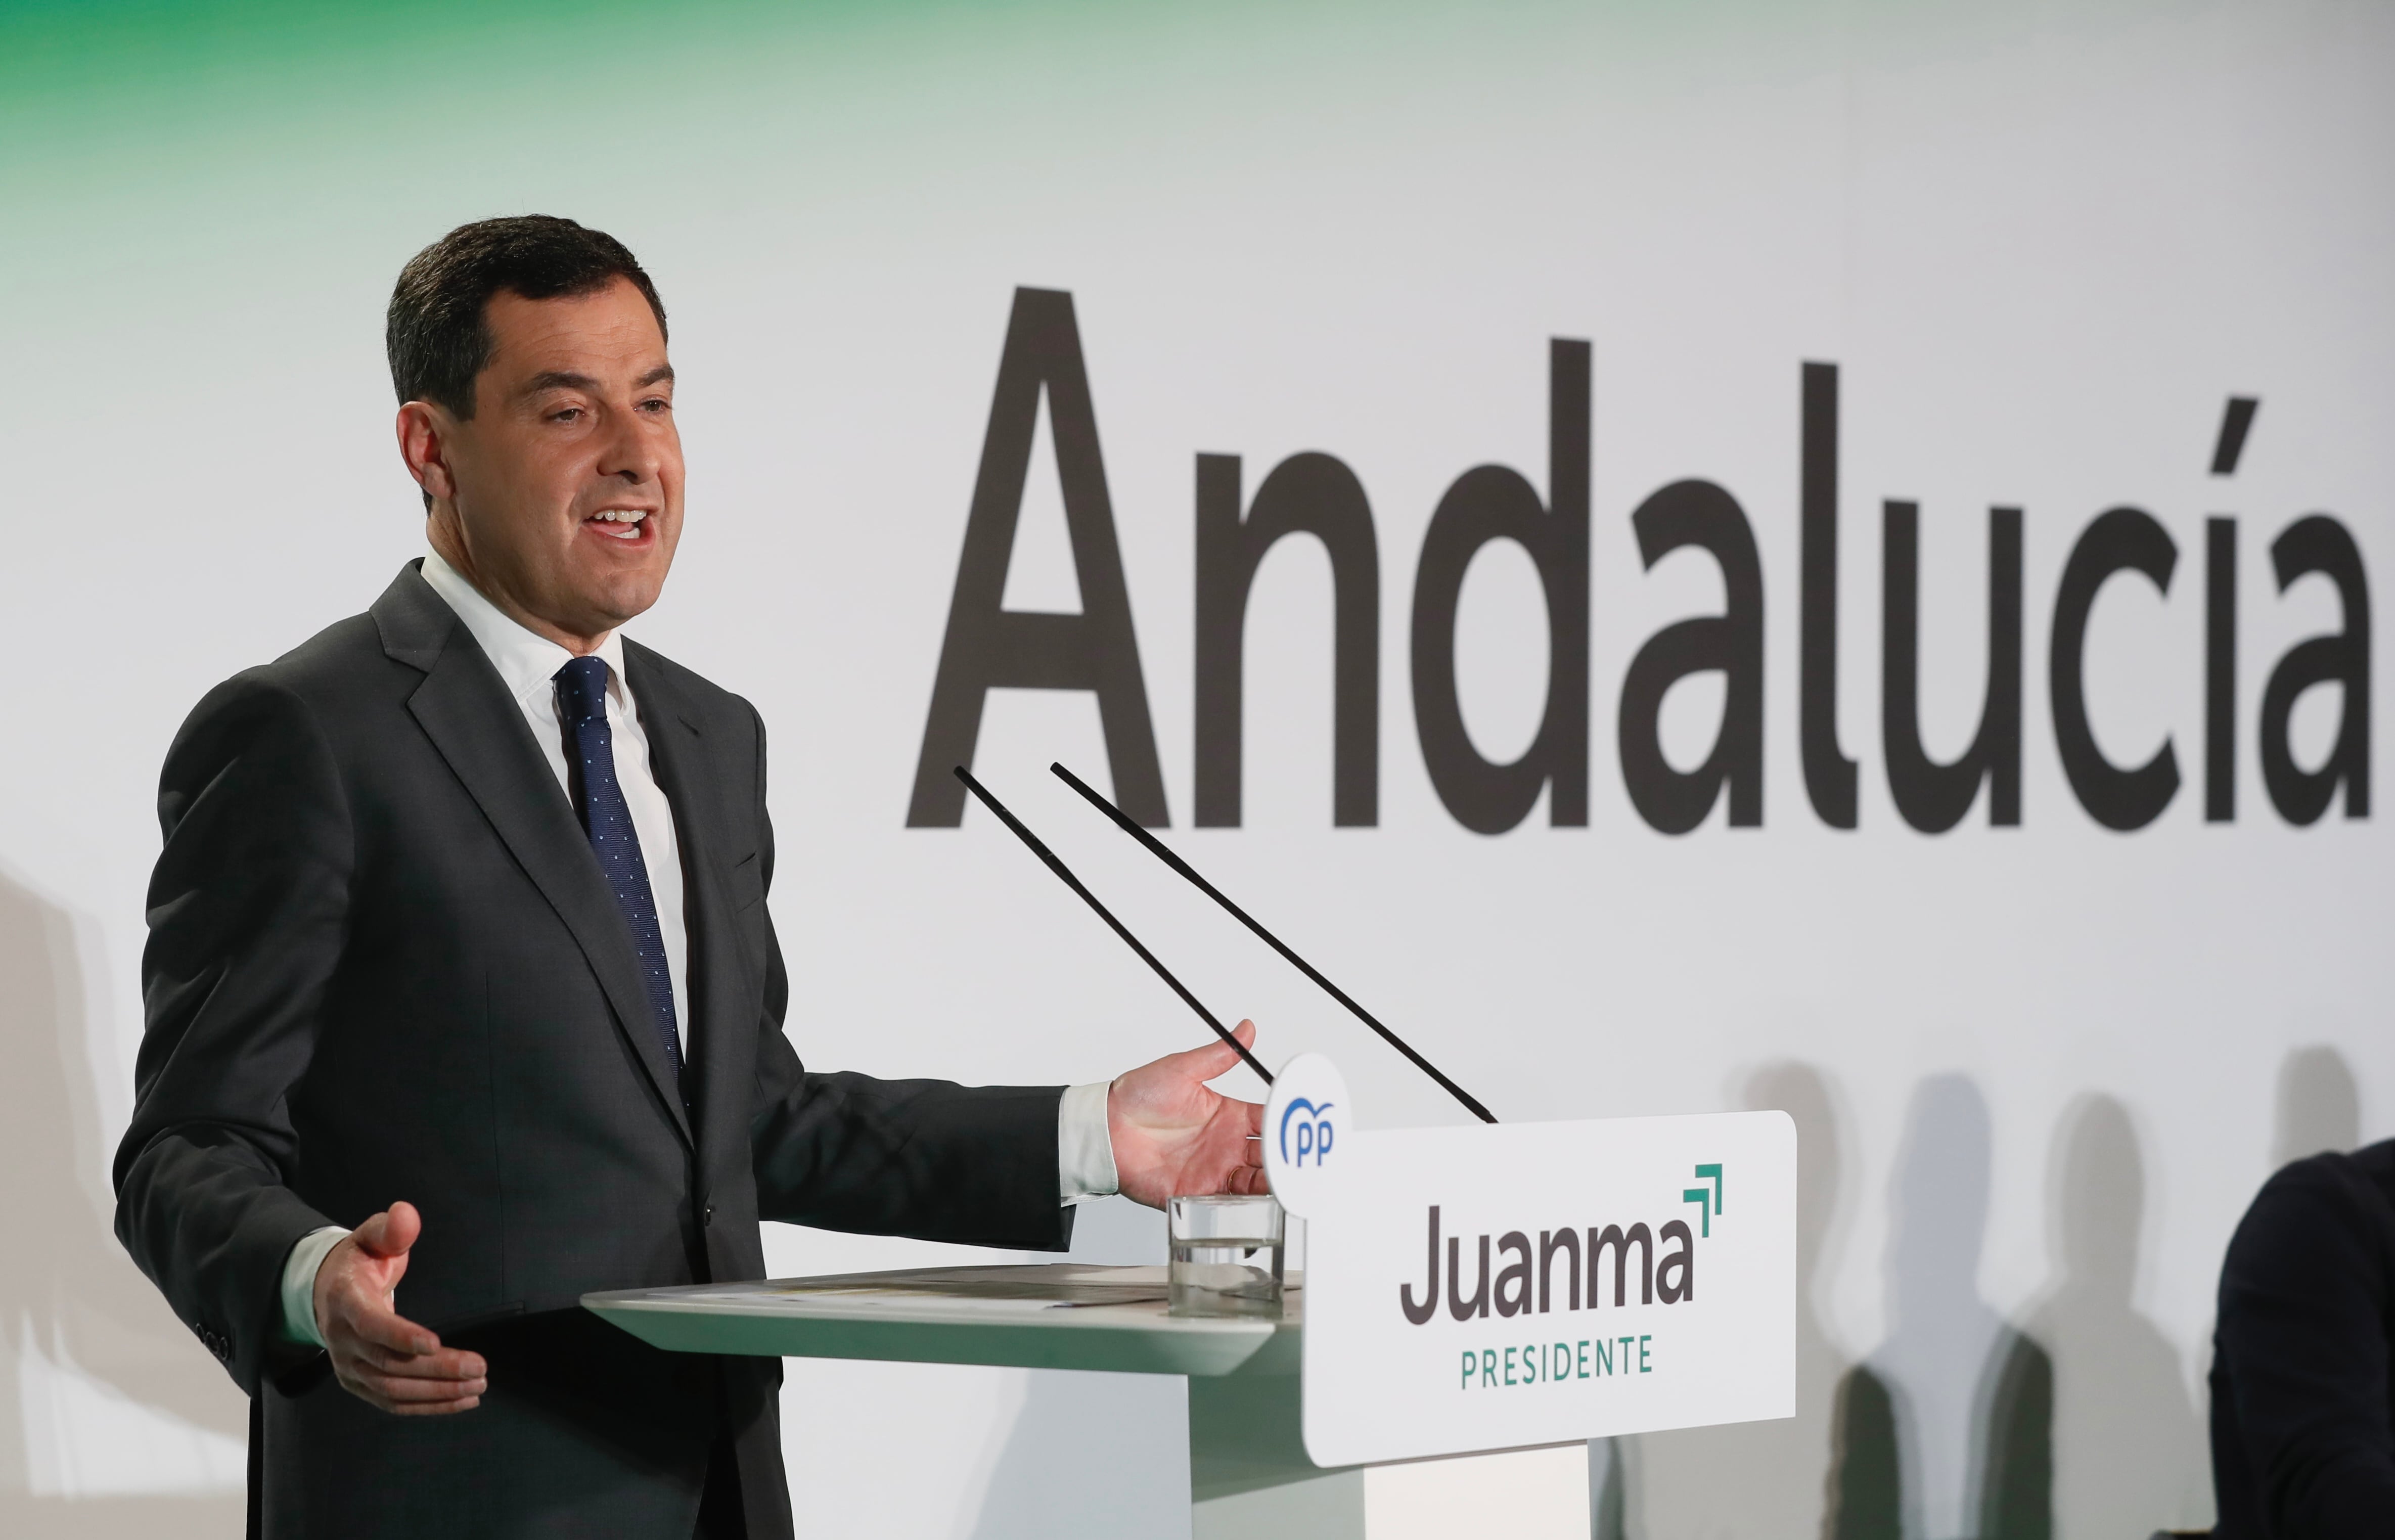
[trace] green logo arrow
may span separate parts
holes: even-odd
[[[1710,1178],[1713,1184],[1711,1190],[1701,1187],[1684,1189],[1683,1201],[1700,1204],[1701,1236],[1710,1237],[1710,1217],[1722,1212],[1724,1180],[1722,1164],[1714,1162],[1700,1164],[1694,1167],[1694,1175],[1700,1179]]]

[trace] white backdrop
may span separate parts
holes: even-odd
[[[989,819],[904,827],[1011,302],[1019,284],[1072,294],[1175,844],[1508,1120],[1786,1106],[1804,1137],[1807,1213],[1800,1418],[1773,1428],[1625,1440],[1594,1457],[1599,1530],[1657,1536],[1817,1533],[1825,1499],[1918,1540],[2005,1532],[2047,1502],[2064,1536],[2206,1520],[2202,1381],[2219,1254],[2275,1158],[2387,1132],[2389,855],[2383,818],[2286,822],[2263,789],[2256,726],[2269,673],[2292,644],[2342,623],[2325,578],[2276,591],[2268,547],[2299,515],[2334,514],[2375,582],[2390,569],[2394,20],[2377,6],[2113,2],[1997,15],[1954,7],[1254,8],[1202,18],[1138,8],[431,19],[322,34],[197,27],[155,48],[21,55],[0,138],[0,435],[21,501],[0,604],[14,666],[0,675],[0,882],[14,1203],[0,1292],[22,1437],[0,1439],[0,1498],[31,1515],[170,1513],[187,1527],[238,1523],[240,1406],[112,1249],[104,1162],[128,1113],[154,770],[180,716],[210,684],[367,604],[422,537],[390,441],[380,311],[405,256],[463,219],[538,208],[613,230],[648,262],[670,306],[691,480],[689,535],[667,599],[633,633],[756,700],[772,729],[793,1036],[813,1064],[981,1081],[1088,1081],[1197,1040],[1197,1024]],[[1469,833],[1438,801],[1417,743],[1408,657],[1415,560],[1442,492],[1487,461],[1548,488],[1548,339],[1593,348],[1588,824]],[[805,1533],[1173,1533],[1184,1498],[1176,1383],[801,1363],[787,1393],[790,1475]],[[1330,567],[1311,539],[1275,548],[1249,604],[1244,827],[1191,829],[1195,456],[1241,455],[1247,486],[1301,449],[1338,455],[1368,493],[1380,556],[1379,824],[1331,828]],[[1004,689],[989,697],[974,764],[1218,1010],[1260,1020],[1265,1057],[1330,1051],[1382,1125],[1457,1121],[1461,1111],[1045,776],[1051,758],[1110,784],[1092,695]],[[1664,836],[1633,809],[1616,745],[1621,679],[1647,637],[1724,604],[1719,571],[1697,551],[1643,569],[1628,516],[1651,491],[1690,476],[1726,487],[1753,530],[1765,589],[1763,821]],[[1881,499],[1921,505],[1923,736],[1939,759],[1969,742],[1985,679],[1988,507],[2025,511],[2020,826],[1915,833],[1890,801],[1880,721]],[[2045,666],[2058,578],[2081,530],[2119,503],[2151,512],[2181,556],[2167,598],[2135,575],[2105,587],[2087,640],[2089,714],[2117,763],[2173,740],[2185,785],[2150,828],[2115,834],[2082,811],[2058,761]],[[1841,366],[1840,741],[1860,765],[1859,829],[1828,829],[1806,798],[1797,737],[1799,369]],[[1530,742],[1546,692],[1546,617],[1529,560],[1499,544],[1470,568],[1457,630],[1459,693],[1481,753],[1503,761]],[[2204,518],[2240,521],[2236,819],[2203,821]],[[1006,592],[1012,609],[1079,607],[1043,409]],[[919,1262],[939,1248],[775,1230],[768,1255],[786,1271]],[[1671,693],[1663,744],[1684,769],[1704,758],[1723,710],[1717,674]],[[1082,1255],[1131,1259],[1159,1244],[1146,1219],[1106,1204],[1086,1215]],[[2324,686],[2298,703],[2295,757],[2319,764],[2352,702]],[[2227,398],[2260,402],[2235,474],[2208,474]]]

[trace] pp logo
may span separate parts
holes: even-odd
[[[1302,1218],[1312,1212],[1317,1196],[1362,1169],[1356,1162],[1368,1154],[1372,1137],[1359,1124],[1357,1105],[1334,1064],[1317,1052],[1295,1055],[1277,1072],[1257,1139],[1270,1188],[1288,1212]],[[1334,1147],[1344,1148],[1344,1153],[1333,1163]],[[1327,1189],[1318,1195],[1308,1189],[1318,1187]]]
[[[1309,1154],[1318,1169],[1333,1148],[1335,1126],[1328,1116],[1335,1103],[1325,1102],[1318,1107],[1303,1097],[1293,1098],[1284,1109],[1280,1120],[1279,1137],[1281,1160],[1294,1168],[1303,1168]]]

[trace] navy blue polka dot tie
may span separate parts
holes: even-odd
[[[637,960],[665,1052],[679,1086],[681,1062],[669,971],[653,893],[638,836],[615,770],[605,696],[609,669],[603,658],[593,656],[572,658],[554,676],[574,759],[577,809],[590,843],[633,937]]]

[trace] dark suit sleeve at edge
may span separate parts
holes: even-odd
[[[1069,1243],[1073,1209],[1060,1202],[1057,1138],[1062,1087],[968,1087],[934,1080],[884,1081],[856,1074],[808,1073],[782,1029],[789,988],[770,913],[766,914],[766,995],[760,1028],[758,1099],[750,1131],[761,1217],[849,1232],[887,1234],[1029,1250],[1064,1250]],[[774,850],[765,803],[765,730],[751,710],[757,734],[755,816],[761,833],[761,874],[770,893]]]
[[[2395,1429],[2389,1426],[2387,1224],[2369,1194],[2359,1189],[2366,1177],[2322,1159],[2289,1167],[2264,1188],[2232,1241],[2222,1274],[2216,1350],[2228,1360],[2242,1440],[2271,1533],[2335,1539],[2383,1535],[2395,1505]]]
[[[307,1069],[317,1037],[319,1012],[342,946],[353,843],[344,795],[325,740],[306,704],[254,670],[210,692],[183,725],[168,753],[158,795],[165,843],[149,888],[143,972],[145,1030],[137,1061],[137,1107],[115,1162],[116,1233],[136,1262],[245,1390],[255,1395],[261,1378],[307,1365],[315,1357],[281,1335],[280,1273],[293,1243],[328,1222],[284,1185],[295,1148],[285,1094]]]

